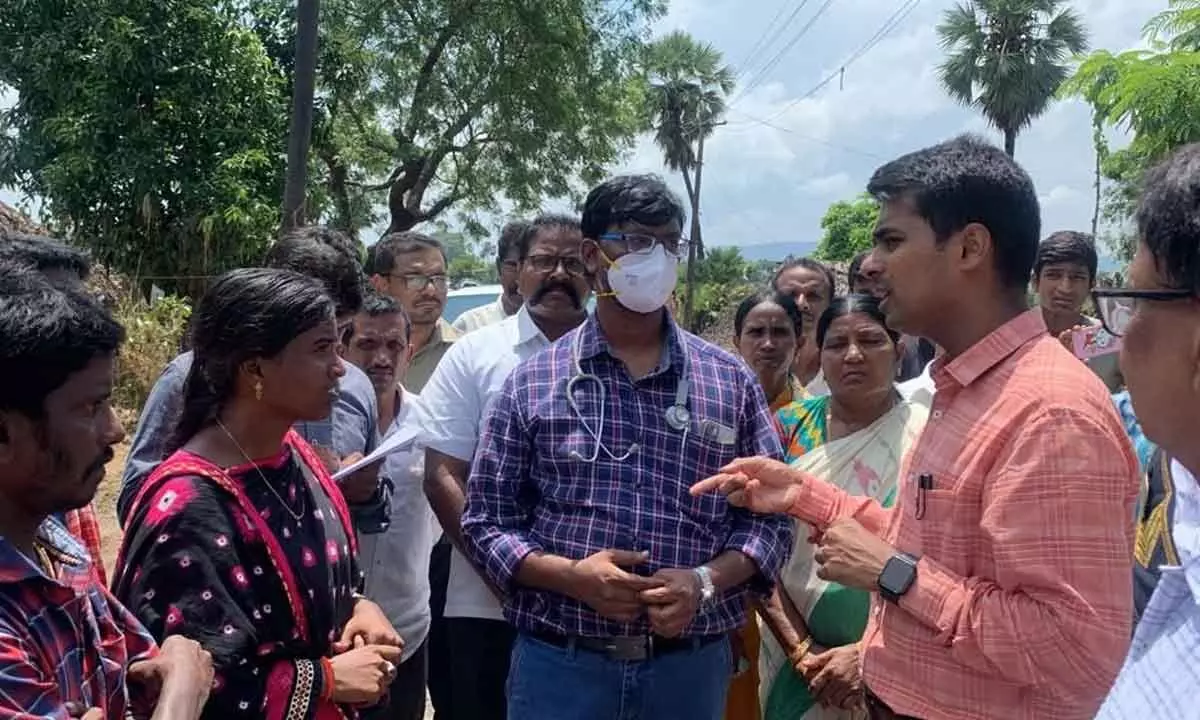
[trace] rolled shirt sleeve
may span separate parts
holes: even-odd
[[[426,416],[423,442],[427,448],[465,462],[471,462],[479,438],[480,424],[484,408],[478,387],[479,380],[472,372],[467,355],[471,348],[469,342],[458,342],[449,348],[421,392],[422,403]]]
[[[751,583],[751,589],[764,595],[770,593],[782,567],[789,557],[794,539],[794,522],[785,515],[760,515],[741,508],[732,508],[733,524],[723,549],[739,551],[755,562],[759,571]],[[743,405],[739,418],[738,457],[762,456],[778,460],[782,459],[782,449],[776,424],[763,392],[756,380],[749,380],[744,384]]]

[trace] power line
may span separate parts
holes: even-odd
[[[877,160],[886,160],[882,156],[866,150],[836,143],[802,133],[793,129],[748,114],[740,110],[736,112],[751,123],[762,125],[797,137],[803,140],[827,146],[831,148]]]
[[[786,31],[809,0],[799,0],[798,4],[783,23],[778,23],[787,6],[786,1],[781,5],[760,36],[743,62],[736,66],[740,68],[738,73],[739,77],[748,74],[750,69],[757,60],[760,54],[767,51],[771,44],[775,42],[782,33]]]
[[[779,63],[788,52],[802,39],[834,2],[834,0],[826,0],[806,23],[755,75],[747,84],[744,89],[733,102],[735,103],[758,86]]]
[[[845,70],[875,47],[901,23],[919,4],[920,0],[907,0],[906,4],[901,5],[866,42],[855,51],[838,69],[831,73],[806,92],[793,100],[771,116],[770,120],[774,120],[799,103],[817,93],[836,78],[844,77]]]

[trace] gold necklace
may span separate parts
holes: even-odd
[[[53,578],[56,574],[54,562],[46,548],[39,543],[35,542],[34,547],[37,561],[44,573],[49,577]]]
[[[303,507],[300,512],[295,512],[272,485],[261,470],[256,462],[250,458],[248,454],[240,445],[234,436],[223,424],[219,419],[215,419],[215,423],[227,436],[243,456],[247,463],[253,467],[266,487],[277,499],[285,510],[295,521],[299,522],[303,518]]]

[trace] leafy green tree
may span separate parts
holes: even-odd
[[[650,22],[665,10],[661,0],[634,0],[617,4],[603,0],[409,0],[403,3],[368,0],[324,0],[322,8],[313,156],[323,166],[315,179],[321,190],[315,209],[328,211],[336,223],[356,227],[375,202],[387,204],[391,231],[406,230],[439,217],[452,208],[466,214],[495,208],[497,195],[507,197],[521,210],[535,208],[543,198],[576,195],[583,185],[594,183],[629,144],[640,128],[643,85],[638,81],[636,63]],[[239,0],[238,4],[288,76],[295,29],[290,21],[294,0]]]
[[[823,232],[816,254],[821,260],[834,262],[851,260],[857,254],[872,247],[873,241],[873,233],[878,217],[879,208],[877,202],[869,196],[863,195],[852,201],[838,201],[829,206],[821,221]]]
[[[1074,75],[1062,87],[1063,94],[1082,98],[1091,105],[1097,121],[1107,126],[1123,126],[1133,131],[1134,138],[1127,147],[1115,150],[1104,147],[1100,158],[1101,171],[1107,183],[1104,193],[1103,218],[1118,227],[1131,217],[1135,208],[1141,179],[1147,168],[1180,145],[1200,140],[1200,0],[1171,0],[1168,10],[1153,17],[1143,29],[1150,49],[1114,54],[1105,50],[1096,51],[1085,58]],[[1131,257],[1134,247],[1133,239],[1126,233],[1111,235],[1110,244],[1118,256],[1124,259]]]
[[[1080,16],[1062,0],[966,0],[947,10],[937,29],[943,48],[949,53],[940,68],[941,82],[950,96],[961,104],[978,109],[989,123],[1003,134],[1005,150],[1010,156],[1014,154],[1017,135],[1046,110],[1069,73],[1068,59],[1087,50],[1087,34]]]
[[[231,10],[205,0],[90,0],[23,2],[11,0],[0,7],[0,83],[18,92],[18,102],[0,118],[0,182],[45,199],[51,228],[91,247],[101,263],[139,277],[160,277],[158,285],[195,292],[204,286],[203,276],[259,260],[278,223],[283,173],[282,151],[287,113],[283,83],[259,42]]]
[[[689,274],[684,303],[684,320],[693,326],[693,288],[696,284],[691,274],[696,267],[696,260],[704,256],[700,219],[700,201],[705,140],[723,120],[729,95],[735,87],[734,71],[723,63],[722,54],[709,44],[699,42],[684,31],[675,31],[657,40],[646,49],[644,62],[645,74],[648,82],[647,109],[655,140],[663,154],[664,164],[670,169],[681,174],[688,196],[691,212],[690,244],[686,266]]]
[[[698,261],[698,266],[695,273],[695,281],[700,284],[740,284],[746,282],[750,271],[750,266],[741,255],[740,250],[734,246],[722,246],[711,249],[703,260]]]

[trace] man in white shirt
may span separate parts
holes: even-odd
[[[380,471],[381,483],[390,490],[389,525],[382,534],[359,535],[361,568],[366,576],[365,594],[378,604],[406,644],[386,701],[362,712],[363,720],[422,720],[425,714],[428,638],[431,621],[429,567],[433,543],[441,534],[422,489],[424,453],[420,448],[389,454]],[[355,316],[344,356],[365,371],[375,389],[379,409],[378,428],[380,437],[423,421],[418,396],[399,385],[411,357],[411,325],[403,308],[391,297],[370,292],[365,298],[361,311]]]
[[[514,316],[463,337],[448,351],[421,394],[427,416],[425,491],[447,535],[455,545],[445,611],[450,640],[455,717],[494,720],[506,717],[505,687],[515,631],[504,619],[496,592],[462,553],[461,517],[465,506],[465,486],[486,410],[512,370],[584,321],[589,290],[581,255],[582,236],[578,219],[557,215],[544,215],[532,221],[518,241],[519,289],[527,301]]]
[[[502,229],[497,248],[496,265],[502,292],[495,302],[465,312],[453,322],[452,328],[460,334],[464,335],[477,329],[500,322],[516,313],[524,303],[518,287],[519,259],[518,243],[521,236],[530,223],[524,221],[513,221],[505,225]]]

